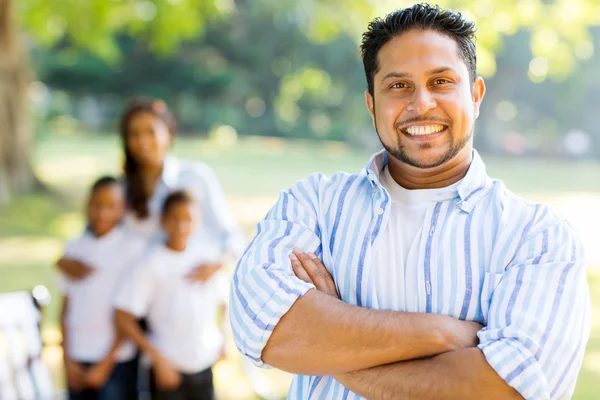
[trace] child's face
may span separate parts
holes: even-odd
[[[184,244],[196,227],[200,218],[193,204],[189,202],[180,202],[172,206],[162,218],[162,226],[167,236],[169,241]]]
[[[109,185],[98,188],[91,195],[87,207],[87,215],[91,230],[98,236],[102,236],[110,231],[120,222],[124,215],[125,211],[125,200],[123,191],[121,187],[117,185]]]

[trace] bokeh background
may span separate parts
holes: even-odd
[[[81,212],[87,186],[101,173],[119,174],[122,161],[115,123],[123,106],[133,96],[143,94],[163,98],[177,115],[180,131],[173,151],[177,156],[204,161],[214,167],[226,191],[231,207],[250,238],[256,223],[275,201],[279,191],[312,172],[358,171],[379,146],[364,104],[365,81],[357,44],[370,19],[413,2],[395,0],[0,0],[0,293],[46,285],[54,297],[45,311],[43,329],[44,357],[51,368],[58,388],[63,387],[61,337],[58,327],[59,297],[54,287],[55,261],[60,255],[65,240],[81,231],[85,223]],[[586,243],[590,286],[594,309],[593,329],[574,399],[600,399],[600,247],[598,243],[600,220],[600,4],[599,0],[439,0],[439,4],[459,10],[478,23],[478,68],[488,87],[474,141],[487,163],[489,175],[505,180],[509,188],[527,199],[549,203],[575,225]],[[285,398],[289,375],[276,371],[260,371],[242,362],[232,347],[230,360],[217,365],[217,386],[223,399]]]

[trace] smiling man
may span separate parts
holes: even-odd
[[[488,177],[482,159],[472,147],[475,124],[485,92],[484,80],[476,75],[475,26],[459,14],[422,3],[373,21],[363,36],[362,55],[367,80],[366,103],[384,150],[374,155],[365,168],[356,174],[314,175],[282,192],[278,201],[258,227],[257,234],[237,265],[233,280],[231,322],[238,349],[258,365],[270,365],[296,374],[288,399],[566,399],[572,395],[590,330],[589,298],[581,244],[570,226],[546,207],[520,199],[506,189],[502,182]]]

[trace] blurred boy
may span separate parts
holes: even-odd
[[[119,224],[125,213],[125,199],[121,185],[113,177],[102,177],[92,186],[87,205],[88,227],[82,235],[68,243],[64,254],[59,263],[71,260],[93,266],[93,273],[82,279],[75,281],[63,276],[61,281],[64,297],[61,320],[63,334],[64,356],[70,400],[133,399],[136,392],[135,379],[137,371],[135,357],[136,349],[132,343],[124,341],[116,335],[112,298],[126,268],[137,262],[147,247],[146,242],[140,238],[130,237]]]
[[[177,191],[168,195],[162,210],[161,224],[166,236],[164,243],[157,244],[139,266],[134,269],[120,290],[115,300],[117,326],[121,332],[132,339],[149,357],[152,364],[151,389],[153,400],[172,399],[208,400],[214,398],[212,366],[221,356],[224,344],[223,333],[217,323],[219,307],[221,321],[226,321],[224,317],[228,286],[228,282],[222,271],[204,283],[196,282],[185,276],[199,264],[217,263],[220,258],[220,248],[206,237],[199,241],[194,241],[194,246],[188,246],[188,239],[198,226],[200,218],[192,198],[186,191]],[[146,317],[150,332],[145,334],[135,320]]]

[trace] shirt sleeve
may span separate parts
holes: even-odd
[[[216,293],[219,303],[227,303],[229,299],[230,287],[230,281],[227,274],[222,271],[220,271],[215,274],[213,278],[212,278]]]
[[[201,164],[197,166],[197,180],[202,181],[189,190],[194,191],[203,188],[203,194],[201,207],[205,226],[211,233],[217,235],[222,252],[236,259],[240,257],[243,250],[247,243],[242,232],[231,211],[224,192],[214,172],[209,166]]]
[[[118,309],[128,312],[138,317],[142,317],[148,314],[151,303],[157,282],[153,268],[145,262],[143,260],[125,274],[123,282],[119,286],[113,301],[113,306]]]
[[[300,182],[293,188],[281,194],[276,204],[258,225],[256,235],[237,264],[232,281],[230,299],[230,317],[234,339],[239,350],[258,366],[267,367],[261,360],[261,354],[275,327],[283,316],[292,306],[294,302],[315,286],[298,279],[293,273],[289,257],[294,247],[319,254],[321,243],[314,204],[316,197],[315,185],[308,180]]]
[[[488,317],[488,325],[479,333],[480,347],[488,362],[503,379],[526,399],[561,399],[570,398],[574,390],[578,373],[582,363],[585,348],[591,329],[591,315],[589,294],[581,242],[573,230],[566,222],[550,215],[547,210],[543,210],[524,235],[513,261],[508,265],[492,295]]]
[[[76,282],[68,277],[60,271],[55,277],[54,282],[55,286],[60,293],[65,296],[69,296],[73,286]],[[81,260],[79,249],[79,240],[73,239],[66,243],[64,251],[63,258],[69,258],[77,260]]]

